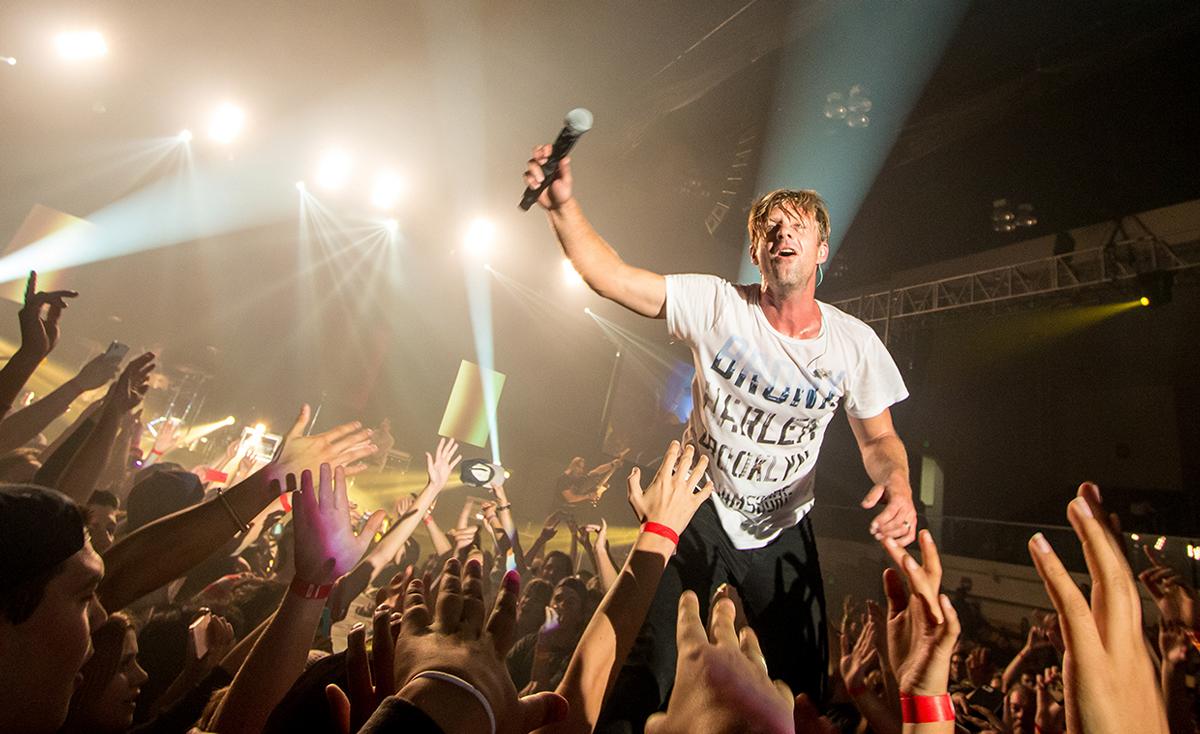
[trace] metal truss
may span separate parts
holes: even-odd
[[[1171,244],[1151,236],[1115,242],[1104,246],[966,274],[837,301],[833,305],[880,330],[885,341],[893,322],[907,318],[979,305],[1032,297],[1124,281],[1154,272],[1175,271],[1200,266],[1200,239]]]

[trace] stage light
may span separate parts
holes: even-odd
[[[579,287],[585,285],[585,282],[581,275],[577,272],[569,258],[564,258],[562,262],[563,277],[568,286]]]
[[[385,219],[383,224],[386,230],[390,233],[395,234],[398,230],[399,223],[397,219],[393,218]]]
[[[584,307],[583,312],[587,315],[592,315],[592,313],[589,307]]]
[[[326,152],[322,155],[318,164],[318,171],[316,177],[317,184],[322,188],[329,190],[336,190],[345,186],[348,181],[352,167],[352,159],[345,151],[334,149]]]
[[[1154,549],[1157,551],[1162,551],[1165,546],[1166,542],[1166,537],[1160,536],[1154,544]]]
[[[210,119],[209,137],[222,144],[230,144],[241,132],[245,123],[245,112],[239,107],[231,103],[227,102],[220,105],[214,112]]]
[[[306,191],[306,185],[303,180],[299,180],[295,182],[295,187],[298,191],[302,193]]]
[[[55,40],[55,44],[60,57],[70,61],[74,61],[98,58],[104,56],[107,52],[107,45],[102,35],[97,30],[88,30],[84,31],[74,31],[59,33]]]
[[[2,61],[8,65],[15,66],[18,60],[14,57],[0,57],[0,61]]]
[[[1143,295],[1139,300],[1139,304],[1144,307],[1148,307],[1151,302],[1149,298]]]
[[[404,182],[396,172],[389,170],[384,170],[377,174],[371,196],[371,202],[374,207],[381,209],[391,209],[396,205],[404,188]]]
[[[487,252],[490,248],[495,235],[495,228],[493,222],[480,218],[473,221],[465,234],[463,243],[466,250],[471,254],[481,255]]]
[[[193,133],[188,129],[184,129],[178,133],[177,137],[180,142],[186,143],[190,142],[193,138]]]
[[[1140,535],[1136,533],[1131,533],[1130,537],[1132,541],[1137,542],[1140,540]]]

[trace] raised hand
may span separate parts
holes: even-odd
[[[920,565],[897,541],[889,537],[885,537],[882,542],[885,550],[897,567],[903,570],[913,593],[922,596],[936,623],[942,623],[942,614],[940,610],[939,596],[942,571],[939,555],[931,533],[925,529],[918,537],[923,561]]]
[[[433,454],[426,452],[428,477],[430,485],[438,488],[439,490],[445,486],[454,467],[458,465],[462,456],[457,454],[458,444],[453,438],[440,438],[437,448]]]
[[[755,633],[747,626],[739,634],[734,627],[735,606],[729,599],[720,599],[712,607],[707,634],[699,615],[699,603],[695,594],[687,590],[679,600],[677,625],[678,669],[689,673],[677,677],[666,712],[654,714],[646,721],[646,734],[749,732],[794,732],[793,714],[794,700],[789,688],[780,681],[772,682]]]
[[[1036,705],[1035,724],[1037,731],[1046,734],[1051,734],[1064,731],[1065,721],[1063,707],[1054,699],[1051,691],[1060,681],[1058,668],[1056,667],[1045,668],[1043,673],[1036,676]]]
[[[367,469],[366,465],[358,462],[374,453],[377,447],[370,442],[371,430],[362,428],[359,422],[346,423],[319,434],[305,436],[303,432],[310,419],[310,407],[306,404],[302,408],[292,428],[288,431],[276,456],[263,470],[270,481],[277,481],[282,486],[288,474],[297,475],[304,470],[315,471],[322,464],[341,467],[347,477]]]
[[[78,293],[71,290],[43,292],[37,290],[37,273],[31,270],[27,283],[24,299],[24,304],[18,315],[22,340],[20,350],[32,357],[40,359],[48,355],[56,345],[59,335],[59,321],[62,311],[68,307],[66,299],[78,297]]]
[[[486,610],[483,598],[482,566],[474,559],[464,567],[453,557],[445,564],[434,609],[427,600],[427,586],[419,580],[410,582],[404,601],[404,612],[393,655],[395,688],[401,697],[421,708],[446,731],[488,731],[489,709],[498,733],[513,734],[528,732],[566,718],[567,702],[556,693],[541,693],[519,699],[503,659],[513,644],[520,582],[516,572],[506,573],[493,610],[485,623]],[[470,695],[451,684],[422,675],[430,671],[449,674],[469,683],[488,703],[488,711]]]
[[[454,545],[456,551],[464,549],[474,544],[478,535],[478,526],[472,525],[466,527],[453,529],[448,533],[453,537]]]
[[[212,615],[204,631],[205,652],[202,656],[197,649],[193,634],[187,636],[184,670],[194,680],[198,681],[218,665],[228,652],[232,649],[235,639],[233,627],[226,619],[218,615]]]
[[[1141,608],[1133,576],[1120,547],[1113,521],[1105,512],[1098,487],[1087,482],[1079,487],[1078,495],[1068,506],[1067,518],[1079,537],[1093,584],[1090,605],[1043,535],[1038,533],[1029,540],[1029,551],[1059,617],[1065,646],[1063,673],[1067,731],[1100,734],[1137,731],[1141,734],[1167,734],[1168,728],[1162,697],[1142,635]]]
[[[554,511],[545,520],[541,532],[541,537],[548,539],[552,538],[557,534],[558,526],[562,520],[562,513],[559,511]]]
[[[104,409],[114,415],[121,415],[129,413],[139,405],[149,388],[149,377],[155,367],[154,361],[155,355],[151,352],[147,352],[130,361],[117,379],[111,386],[106,396]]]
[[[539,205],[546,209],[552,210],[560,207],[572,198],[573,177],[572,176],[569,157],[565,157],[559,162],[557,178],[543,191],[538,200]],[[541,145],[534,148],[523,177],[525,185],[529,188],[536,188],[546,179],[542,167],[549,159],[552,149],[552,145]]]
[[[709,498],[713,490],[711,480],[698,490],[708,464],[708,457],[702,456],[693,464],[695,449],[691,444],[681,450],[679,441],[672,441],[655,476],[648,487],[643,489],[640,482],[640,469],[635,466],[628,476],[628,500],[640,522],[654,522],[668,527],[678,534],[685,528],[700,505]]]
[[[840,642],[842,653],[839,663],[840,671],[848,693],[854,698],[866,692],[866,675],[880,666],[879,651],[875,645],[876,631],[873,620],[867,617],[856,640],[851,634],[848,625],[843,625]]]
[[[393,664],[394,647],[401,614],[387,605],[378,606],[373,615],[373,630],[371,650],[369,655],[366,648],[366,631],[363,623],[356,623],[348,634],[346,654],[347,686],[344,691],[335,684],[326,685],[326,696],[339,734],[351,734],[358,731],[385,698],[394,693]]]
[[[886,505],[871,522],[869,530],[875,539],[881,541],[887,538],[894,538],[901,548],[910,544],[916,536],[917,528],[917,517],[913,499],[913,493],[906,473],[891,476],[887,481],[873,486],[861,502],[861,506],[866,509],[874,508],[882,499]]]
[[[394,508],[398,517],[402,518],[408,515],[416,505],[417,500],[416,496],[409,494],[403,494],[395,499],[394,504]]]
[[[318,486],[314,488],[311,470],[301,472],[298,494],[293,493],[295,539],[294,560],[297,578],[311,585],[326,585],[347,572],[359,561],[372,537],[379,529],[385,517],[383,511],[377,511],[369,517],[359,535],[354,534],[349,514],[345,470],[340,465],[335,469],[324,463],[320,465]],[[296,489],[294,475],[289,475],[289,491]]]
[[[981,687],[990,681],[994,668],[991,660],[990,649],[981,645],[970,652],[967,657],[966,665],[968,681],[975,687]]]
[[[120,361],[111,357],[106,353],[101,353],[90,360],[83,366],[73,380],[80,390],[85,391],[96,389],[106,384],[116,376],[120,369]]]
[[[937,549],[929,532],[925,530],[919,534],[924,565],[919,564],[901,548],[899,563],[905,577],[891,568],[884,571],[883,581],[888,603],[887,618],[888,657],[902,694],[918,696],[938,696],[947,692],[951,656],[960,631],[957,615],[947,596],[936,592],[940,585],[941,567]],[[897,545],[884,542],[890,554]]]
[[[1150,594],[1159,610],[1164,623],[1178,624],[1191,631],[1200,633],[1200,617],[1197,613],[1197,600],[1195,590],[1191,588],[1178,572],[1164,564],[1148,546],[1142,546],[1152,566],[1138,574],[1139,580]]]

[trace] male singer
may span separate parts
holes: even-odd
[[[591,226],[573,196],[570,160],[562,159],[559,175],[538,198],[566,255],[593,291],[643,316],[666,319],[670,334],[689,343],[694,356],[693,408],[685,437],[707,456],[715,492],[682,533],[677,553],[667,566],[637,643],[617,680],[598,731],[639,731],[646,717],[665,703],[674,680],[676,603],[683,590],[696,591],[706,618],[708,601],[718,586],[726,582],[740,593],[748,622],[760,639],[771,676],[819,701],[823,693],[827,657],[824,595],[809,512],[814,502],[814,468],[826,427],[842,402],[873,485],[861,503],[867,509],[885,503],[870,525],[871,535],[907,546],[916,536],[916,523],[905,448],[891,423],[890,406],[908,395],[895,363],[871,327],[814,297],[818,267],[828,259],[829,216],[826,205],[814,191],[777,190],[756,201],[749,215],[750,257],[761,273],[760,284],[737,285],[711,275],[662,275],[627,264]],[[532,189],[542,184],[551,146],[535,147],[523,180]]]

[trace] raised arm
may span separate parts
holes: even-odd
[[[104,554],[106,573],[98,593],[106,609],[117,610],[189,571],[217,550],[242,529],[246,519],[254,517],[280,495],[287,475],[315,469],[322,463],[345,465],[347,475],[361,471],[366,465],[353,463],[374,453],[374,447],[367,442],[370,433],[357,422],[344,424],[322,434],[303,436],[309,417],[309,407],[305,405],[292,428],[287,434],[276,458],[263,469],[214,498],[146,525],[117,543]]]
[[[97,424],[76,452],[57,483],[56,487],[82,505],[86,503],[108,463],[118,431],[129,413],[140,404],[149,386],[149,376],[154,367],[155,354],[148,352],[131,361],[110,388],[100,411]]]
[[[598,234],[584,215],[572,191],[573,182],[570,159],[565,157],[559,167],[560,175],[541,195],[538,202],[546,211],[552,228],[564,252],[585,282],[597,293],[641,315],[654,318],[665,318],[666,282],[662,275],[627,264],[607,242]],[[527,186],[539,186],[545,177],[541,167],[548,159],[552,145],[543,145],[534,149],[524,177]]]
[[[314,487],[312,473],[306,469],[301,475],[298,493],[294,493],[295,521],[294,547],[296,575],[278,610],[236,675],[213,723],[213,730],[219,734],[235,732],[260,732],[268,716],[303,671],[312,640],[326,603],[329,585],[358,561],[385,517],[381,510],[374,513],[358,536],[354,535],[349,515],[345,473],[341,465],[334,470],[327,464],[321,464],[319,485]],[[296,488],[294,475],[288,475],[289,489]]]
[[[24,445],[66,411],[74,400],[86,391],[99,388],[116,376],[120,363],[101,353],[85,364],[78,374],[33,404],[10,415],[0,422],[0,453],[5,453]]]
[[[870,532],[876,539],[893,538],[903,547],[915,540],[917,529],[917,518],[912,498],[906,449],[895,430],[889,409],[885,408],[881,413],[871,418],[862,419],[847,416],[861,453],[864,467],[873,485],[861,504],[868,509],[877,506],[882,498],[886,507],[871,521]]]
[[[457,453],[458,446],[454,439],[441,438],[433,455],[427,453],[428,482],[418,496],[414,506],[383,538],[351,571],[337,581],[331,604],[332,617],[335,621],[344,618],[352,601],[368,587],[391,562],[409,539],[436,500],[438,494],[445,486],[453,469],[462,459]]]
[[[708,463],[703,456],[693,466],[694,450],[690,445],[681,451],[679,442],[672,442],[654,479],[646,489],[642,490],[640,472],[635,466],[628,479],[629,500],[643,527],[616,582],[607,593],[585,630],[557,690],[570,704],[568,719],[544,731],[576,734],[592,731],[609,690],[641,627],[666,565],[675,549],[675,542],[664,535],[682,533],[701,504],[711,495],[712,485],[708,484],[699,492],[694,491],[702,480]]]
[[[62,311],[68,306],[65,299],[77,297],[78,293],[67,290],[44,292],[37,291],[37,273],[31,271],[27,283],[23,307],[18,314],[21,336],[21,346],[0,371],[0,419],[6,415],[32,374],[56,345],[59,334],[58,322]]]

